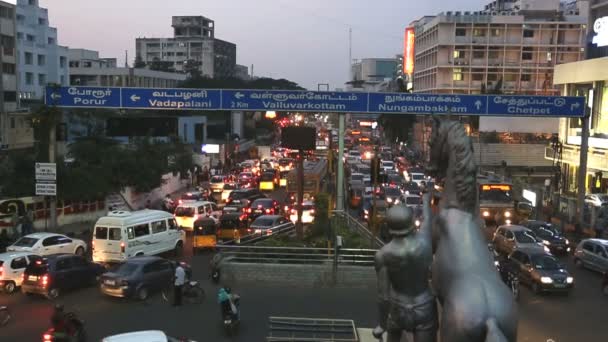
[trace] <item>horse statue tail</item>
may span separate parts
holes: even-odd
[[[507,342],[509,341],[505,336],[499,326],[495,318],[490,318],[486,320],[486,335],[485,342]]]

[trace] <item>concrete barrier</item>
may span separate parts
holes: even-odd
[[[313,288],[349,288],[376,289],[376,275],[373,267],[355,266],[339,266],[334,282],[332,262],[326,264],[318,265],[269,264],[242,263],[236,262],[227,262],[223,264],[221,273],[222,281],[228,284],[235,284],[241,282],[264,282],[286,286],[291,286]]]

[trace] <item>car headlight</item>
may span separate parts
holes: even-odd
[[[565,244],[567,245],[571,244],[570,243],[568,239],[565,239]]]
[[[416,220],[415,222],[415,226],[418,227],[419,227],[421,223],[420,220]]]
[[[507,212],[504,213],[505,217],[509,218],[510,216],[511,218],[511,213],[507,211]]]
[[[395,204],[399,204],[401,202],[399,200],[395,200]]]
[[[495,266],[499,266],[499,261],[497,260],[495,260],[494,263]]]
[[[391,198],[387,198],[387,202],[390,203],[392,203],[393,200]]]
[[[484,217],[489,217],[490,215],[489,211],[484,211],[483,214]]]
[[[553,279],[549,277],[541,277],[540,279],[541,283],[545,284],[549,284],[553,283]]]
[[[369,212],[366,208],[364,211],[365,214],[369,214]]]
[[[506,221],[505,219],[505,223],[508,225],[510,225],[512,223],[511,220],[507,219]]]
[[[547,240],[542,240],[542,243],[547,246],[551,245],[549,244],[551,243]]]
[[[544,251],[548,253],[550,253],[550,249],[546,246],[543,246]]]
[[[574,280],[573,277],[569,276],[566,280],[568,284],[572,284]]]

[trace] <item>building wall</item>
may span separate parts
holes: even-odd
[[[49,26],[48,10],[39,7],[38,0],[17,0],[17,30],[19,75],[20,79],[19,88],[20,97],[24,99],[41,99],[44,93],[44,87],[49,83],[55,83],[67,85],[69,81],[68,75],[67,48],[58,45],[58,37],[56,28]]]

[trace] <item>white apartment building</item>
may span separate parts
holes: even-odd
[[[162,63],[167,68],[180,72],[186,73],[193,68],[198,69],[202,76],[219,78],[234,77],[236,65],[236,45],[232,43],[215,38],[215,25],[213,20],[202,16],[172,16],[172,26],[174,30],[174,38],[136,38],[136,52],[137,58],[146,64],[146,69],[155,64]]]
[[[49,26],[48,9],[39,7],[39,0],[18,0],[16,17],[17,23],[17,49],[19,53],[18,61],[19,79],[19,98],[24,99],[42,99],[44,92],[44,87],[49,83],[68,85],[69,80],[68,67],[67,47],[58,45],[57,29]]]
[[[18,105],[17,92],[19,83],[18,74],[16,40],[16,23],[15,16],[16,6],[0,0],[0,60],[1,64],[0,75],[0,150],[9,150],[27,148],[33,146],[33,129],[26,113],[17,111]]]
[[[147,69],[140,68],[118,67],[116,58],[100,58],[98,51],[82,49],[69,49],[69,61],[70,85],[89,86],[136,87],[163,88],[176,88],[178,84],[186,79],[188,75],[181,73],[156,71]]]

